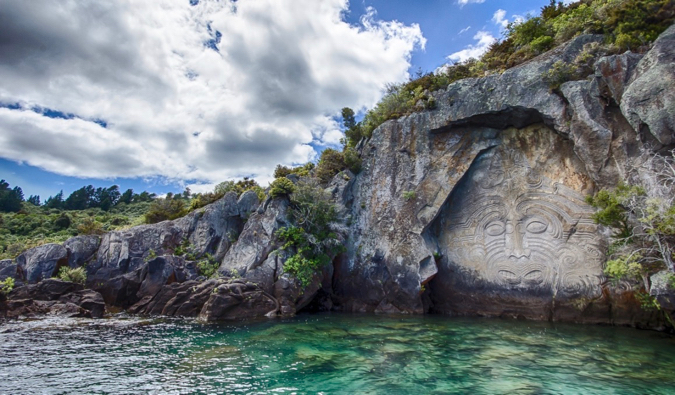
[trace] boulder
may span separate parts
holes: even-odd
[[[14,318],[38,318],[47,315],[69,318],[74,318],[78,317],[91,318],[90,312],[81,307],[69,302],[63,303],[56,301],[46,301],[27,299],[21,299],[19,300],[7,300],[7,308],[6,317],[11,319]]]
[[[14,261],[9,259],[0,260],[0,281],[4,281],[6,278],[11,277],[15,279],[15,281],[19,277],[17,272],[18,266]]]
[[[141,301],[129,309],[131,313],[150,315],[159,315],[183,317],[197,317],[213,291],[218,284],[218,280],[209,280],[202,282],[192,280],[181,283],[173,283],[163,287],[152,299]]]
[[[267,316],[276,316],[279,309],[279,302],[271,295],[263,290],[255,284],[247,282],[243,280],[233,280],[226,282],[221,282],[212,292],[208,300],[203,307],[200,313],[199,318],[204,321],[217,321],[253,318]]]
[[[37,283],[44,279],[48,279],[56,275],[60,266],[68,266],[68,251],[64,246],[57,244],[46,244],[28,250],[21,254],[16,258],[17,266],[17,270],[20,274],[21,279],[29,283]]]
[[[251,214],[252,213],[257,210],[260,202],[257,194],[252,190],[248,190],[242,194],[237,202],[237,205],[239,210],[239,214],[242,219],[248,219]]]
[[[85,265],[94,258],[100,243],[100,237],[93,235],[85,235],[81,236],[78,236],[68,239],[63,245],[66,249],[68,253],[68,266],[72,268],[80,267]]]
[[[101,294],[90,289],[86,289],[69,293],[60,297],[59,302],[66,304],[73,304],[80,307],[88,312],[88,316],[92,318],[102,318],[105,312],[105,303]]]
[[[227,277],[242,277],[268,287],[275,281],[274,275],[276,268],[276,261],[269,256],[276,248],[276,238],[275,233],[281,228],[289,225],[287,214],[289,202],[285,196],[273,199],[269,199],[254,213],[250,217],[246,223],[238,239],[225,256],[219,269],[220,273]],[[271,288],[267,288],[266,292],[271,292]]]
[[[641,134],[645,142],[653,142],[666,146],[675,144],[675,92],[673,88],[675,84],[675,24],[660,35],[651,48],[639,62],[629,83],[623,94],[621,102],[621,110],[634,129]]]
[[[8,296],[9,299],[31,299],[45,301],[54,301],[69,293],[81,290],[83,289],[82,285],[51,278],[40,282],[36,284],[30,284],[19,287],[15,287],[13,291]]]

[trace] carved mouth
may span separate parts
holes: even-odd
[[[527,283],[532,284],[539,284],[543,282],[544,280],[544,275],[542,271],[538,270],[534,270],[529,272],[523,276],[523,280]]]
[[[521,277],[510,271],[506,270],[498,270],[498,275],[502,280],[511,284],[517,284],[521,282]]]

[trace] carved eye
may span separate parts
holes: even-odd
[[[504,233],[505,229],[504,223],[500,222],[491,222],[486,228],[486,233],[491,236],[498,236]]]
[[[547,224],[536,220],[529,223],[526,228],[527,232],[537,234],[542,233],[547,230],[548,226]]]

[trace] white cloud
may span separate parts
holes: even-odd
[[[0,108],[0,157],[31,164],[59,174],[84,177],[161,177],[173,180],[200,180],[194,185],[210,185],[226,179],[251,175],[262,181],[269,178],[276,164],[302,163],[317,156],[312,146],[334,146],[342,135],[333,117],[344,106],[361,109],[375,105],[387,83],[407,80],[412,49],[426,44],[418,26],[379,20],[371,8],[358,27],[342,22],[341,15],[347,10],[348,0],[203,0],[191,7],[188,1],[99,0],[95,2],[34,0],[23,2],[0,0],[0,81],[0,104],[20,104],[22,108]],[[30,109],[37,106],[75,115],[72,119],[49,118]],[[91,120],[104,120],[108,127],[102,127]]]
[[[502,28],[506,28],[509,22],[505,17],[506,17],[506,11],[502,9],[498,9],[494,14],[491,20]]]
[[[458,34],[460,35],[466,32],[471,29],[471,26],[467,26],[467,27],[461,30]]]
[[[474,3],[479,3],[477,4],[483,3],[486,1],[484,0],[458,0],[458,4],[462,7],[467,4]]]
[[[453,53],[446,58],[452,62],[461,62],[473,58],[478,58],[487,51],[492,44],[498,40],[487,31],[479,31],[473,38],[478,41],[475,45],[470,45],[466,48],[460,51]]]

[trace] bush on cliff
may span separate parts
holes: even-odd
[[[295,192],[295,186],[292,181],[285,177],[281,177],[283,178],[278,178],[274,180],[271,184],[269,193],[272,198],[289,195]]]
[[[362,122],[346,128],[346,139],[349,146],[355,146],[362,137],[370,138],[374,129],[386,121],[399,118],[414,112],[435,108],[435,101],[431,93],[461,79],[483,77],[492,73],[497,73],[521,64],[581,34],[605,34],[605,48],[610,52],[622,52],[629,49],[635,51],[643,50],[675,21],[675,2],[671,0],[581,0],[567,5],[551,0],[549,5],[542,7],[540,16],[530,17],[523,21],[510,23],[507,27],[502,40],[491,45],[486,53],[478,59],[471,59],[440,68],[437,72],[424,74],[418,73],[417,77],[405,83],[388,86],[384,96],[376,106],[367,112]],[[558,71],[575,78],[584,78],[575,71],[564,70],[561,64]],[[558,87],[565,80],[552,82]]]
[[[236,193],[238,197],[245,192],[252,189],[257,195],[259,200],[263,201],[266,197],[264,190],[255,180],[245,177],[241,180],[237,181],[226,181],[219,183],[211,193],[200,193],[193,195],[192,199],[189,206],[188,213],[212,203],[220,199],[230,192]]]
[[[80,284],[85,284],[87,275],[84,267],[72,268],[64,266],[59,269],[59,271],[56,277],[64,281]]]
[[[343,250],[343,244],[346,233],[346,228],[340,220],[341,214],[337,206],[332,202],[330,196],[314,181],[301,181],[291,199],[290,217],[293,225],[279,230],[276,235],[284,244],[282,249],[293,253],[284,264],[284,271],[293,275],[305,286],[309,285],[313,276],[325,266],[331,262],[332,258]]]
[[[179,218],[187,214],[187,208],[184,201],[181,199],[174,199],[172,195],[170,194],[163,198],[156,199],[151,205],[148,212],[145,215],[145,222],[148,224],[156,223],[167,220],[171,220]]]
[[[645,291],[650,291],[650,275],[665,269],[675,274],[675,266],[673,261],[675,249],[675,154],[665,157],[658,155],[653,156],[644,154],[640,170],[641,176],[635,180],[636,185],[631,186],[623,184],[611,190],[602,190],[587,199],[590,204],[599,209],[594,215],[594,220],[598,223],[615,229],[613,236],[614,241],[609,250],[605,273],[614,280],[628,279],[642,281]]]
[[[15,279],[11,277],[7,277],[6,279],[1,282],[0,283],[0,293],[7,295],[12,291],[15,285]]]
[[[309,162],[304,165],[291,168],[281,165],[277,165],[274,172],[274,177],[277,178],[285,177],[289,175],[293,174],[297,175],[301,177],[305,177],[310,176],[315,167],[314,163]]]

